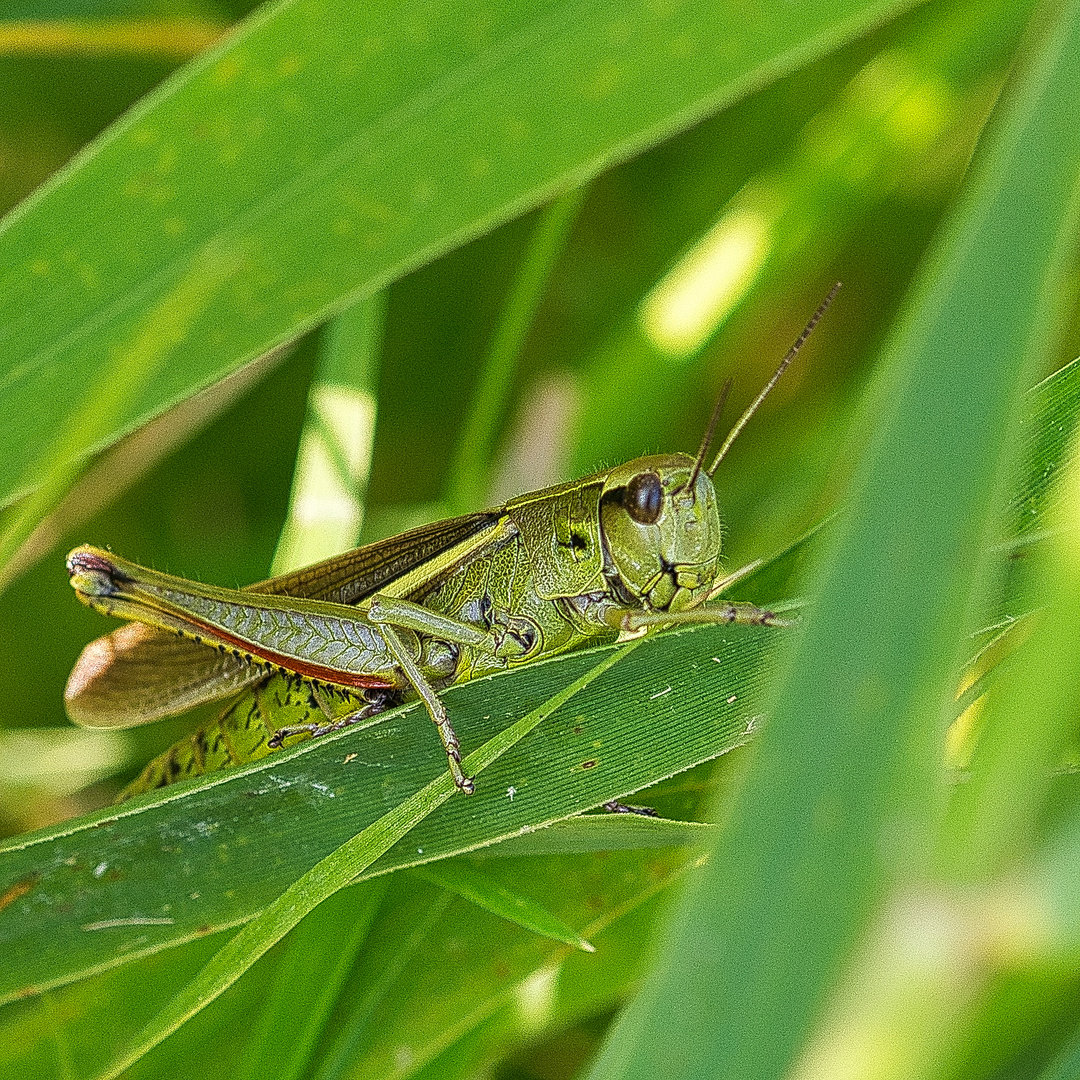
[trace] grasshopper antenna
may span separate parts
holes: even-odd
[[[742,415],[730,431],[708,471],[708,475],[712,477],[737,437],[795,358],[839,291],[842,283],[837,282],[816,310],[772,376],[753,402]]]
[[[679,490],[693,491],[696,480],[699,474],[709,447],[712,442],[719,419],[733,385],[733,378],[729,377],[722,387],[704,434],[689,479]]]

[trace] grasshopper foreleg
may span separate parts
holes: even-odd
[[[779,627],[792,627],[795,622],[772,611],[747,603],[726,602],[716,605],[698,607],[676,612],[646,611],[629,611],[624,614],[620,623],[620,629],[631,632],[658,625],[714,623]]]
[[[451,724],[448,713],[433,687],[421,671],[396,632],[388,622],[379,624],[373,615],[372,620],[378,625],[389,649],[403,673],[419,694],[437,728],[447,756],[450,770],[456,786],[466,794],[471,794],[475,789],[474,781],[465,775],[461,765],[460,744]]]

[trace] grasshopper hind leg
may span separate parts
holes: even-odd
[[[399,703],[400,693],[392,691],[368,690],[364,692],[366,702],[363,706],[340,717],[335,717],[318,686],[312,686],[312,697],[326,718],[325,722],[292,725],[278,728],[266,744],[272,749],[280,748],[286,739],[295,735],[306,734],[316,738],[362,723]]]

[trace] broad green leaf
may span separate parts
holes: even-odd
[[[320,859],[445,771],[445,758],[427,716],[416,706],[390,712],[371,727],[306,743],[257,764],[170,789],[10,843],[0,854],[0,890],[15,890],[0,917],[0,997],[7,1000],[31,987],[43,989],[213,930],[246,922]],[[486,772],[475,796],[453,798],[371,868],[373,874],[468,851],[569,816],[715,757],[743,741],[759,714],[769,659],[784,632],[703,627],[646,640],[632,657],[606,675]],[[451,689],[445,698],[466,751],[480,745],[592,667],[605,650],[591,650],[532,665],[512,674]]]
[[[409,7],[294,0],[266,8],[131,111],[86,154],[10,216],[0,230],[0,351],[0,504],[38,490],[9,523],[0,557],[6,560],[40,515],[55,502],[87,455],[240,364],[298,335],[411,268],[696,121],[759,82],[808,59],[908,5],[865,0],[804,5],[796,21],[778,0],[744,10],[698,0],[671,10],[640,2],[613,13],[602,0],[552,0],[526,9],[494,0],[466,9],[438,0]]]

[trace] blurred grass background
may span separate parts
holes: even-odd
[[[735,380],[729,417],[751,400],[820,299],[836,279],[846,286],[824,324],[730,455],[717,478],[731,568],[781,548],[838,506],[864,438],[852,425],[876,358],[940,222],[953,208],[978,138],[1018,55],[1034,7],[1013,1],[937,0],[883,17],[880,25],[774,77],[762,76],[729,106],[592,179],[583,187],[507,388],[488,420],[494,453],[465,484],[452,470],[489,348],[526,249],[548,211],[532,209],[388,283],[378,300],[382,342],[365,374],[376,417],[362,536],[370,540],[462,507],[483,505],[647,452],[695,449],[718,389],[730,374]],[[106,544],[136,561],[205,581],[238,586],[268,575],[286,515],[312,375],[332,347],[332,333],[315,329],[181,445],[122,489],[108,472],[89,493],[103,504],[75,526],[58,517],[50,551],[41,545],[0,597],[0,717],[8,774],[0,793],[3,831],[15,834],[105,802],[119,781],[191,726],[182,719],[126,733],[93,751],[67,723],[60,700],[66,675],[83,645],[106,629],[100,617],[75,603],[61,561],[75,542]],[[199,47],[247,12],[240,4],[102,3],[69,7],[58,0],[6,9],[0,27],[0,207],[13,207]],[[506,1080],[571,1076],[595,1046],[630,976],[608,1002],[594,987],[586,1010],[563,1003],[566,1017],[586,1019],[563,1030],[556,1015],[530,1046],[513,1023],[518,1048],[494,1066],[484,1052],[480,1025],[457,1048]],[[680,336],[659,323],[656,287],[680,264],[708,282],[697,325]],[[952,1075],[1036,1076],[1062,1035],[1041,1018],[1009,1067],[975,1047]],[[1067,287],[1067,319],[1043,375],[1080,353],[1075,263]],[[1076,975],[1050,972],[1047,1010],[1066,1014]],[[1026,1000],[1037,1014],[1042,982],[992,999],[980,1024],[992,1029],[994,1003]],[[180,1053],[159,1075],[189,1075]],[[623,947],[632,949],[634,929],[622,927]],[[14,741],[21,728],[33,730],[35,742]]]

